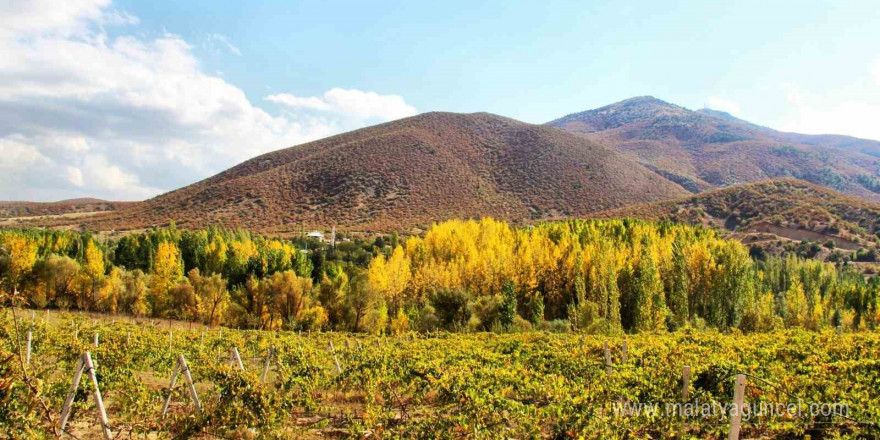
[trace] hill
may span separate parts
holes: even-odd
[[[301,224],[327,227],[331,225],[368,230],[382,230],[429,226],[431,222],[456,217],[490,216],[511,221],[583,215],[622,206],[684,196],[688,192],[619,153],[598,143],[557,128],[529,124],[490,114],[428,113],[351,132],[259,156],[202,181],[111,214],[83,219],[83,228],[103,230],[139,228],[165,224],[172,220],[182,227],[199,227],[214,223],[269,232],[298,230]]]
[[[75,199],[63,200],[55,202],[32,202],[10,201],[0,201],[0,219],[40,216],[51,216],[76,213],[83,213],[113,211],[125,207],[130,206],[132,202],[121,202],[109,201],[92,198],[81,198]]]
[[[794,179],[776,179],[710,191],[679,200],[673,200],[633,206],[597,213],[596,217],[631,217],[655,220],[667,220],[712,226],[728,231],[745,242],[770,241],[781,239],[822,243],[833,242],[835,248],[851,251],[866,247],[876,247],[880,230],[880,204],[845,195],[817,185]]]
[[[808,181],[868,200],[880,201],[880,142],[835,135],[808,135],[780,132],[741,120],[726,113],[707,109],[694,111],[650,97],[637,97],[597,109],[569,115],[547,123],[617,149],[663,176],[694,192],[774,178],[792,177]]]

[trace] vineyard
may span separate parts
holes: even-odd
[[[745,403],[794,404],[802,414],[766,417],[742,417],[742,438],[876,438],[880,431],[880,335],[872,332],[847,333],[794,330],[750,334],[685,331],[612,337],[532,332],[509,334],[410,333],[394,337],[348,334],[171,327],[147,320],[138,322],[125,318],[95,320],[75,314],[15,311],[4,309],[0,324],[0,438],[103,438],[90,373],[95,373],[112,438],[708,438],[727,438],[732,419],[723,413],[675,416],[646,412],[625,414],[620,409],[639,402],[682,403],[684,366],[690,367],[686,401],[720,408],[733,402],[736,375],[746,375]],[[95,367],[83,373],[64,432],[59,431],[61,412],[79,361],[87,351]],[[811,404],[835,403],[848,411],[834,415],[811,414]],[[181,356],[187,364],[169,394],[169,384]],[[160,416],[167,399],[168,413]]]

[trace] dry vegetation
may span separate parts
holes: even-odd
[[[780,245],[779,241],[805,241],[822,243],[833,242],[836,249],[847,251],[876,246],[880,226],[880,204],[845,195],[804,181],[793,179],[777,179],[711,191],[683,199],[627,207],[600,213],[596,217],[633,217],[656,220],[668,220],[713,226],[733,232],[735,237],[748,244],[761,243]]]
[[[552,127],[533,125],[489,114],[427,113],[259,156],[205,180],[111,214],[82,219],[85,230],[121,230],[167,224],[173,219],[180,227],[194,228],[216,223],[274,233],[299,229],[301,225],[334,225],[361,230],[395,230],[423,226],[446,218],[489,216],[510,220],[539,219],[583,215],[636,203],[642,203],[684,196],[687,191],[618,153],[579,136]],[[46,221],[45,226],[57,226],[65,222]]]
[[[792,177],[801,179],[869,200],[880,201],[880,182],[876,178],[880,173],[880,142],[833,135],[814,136],[779,132],[740,120],[725,113],[709,110],[692,111],[651,97],[638,97],[597,109],[566,116],[547,124],[574,132],[605,145],[616,146],[619,150],[660,174],[693,192],[774,178]]]
[[[99,212],[114,211],[132,205],[132,202],[115,202],[89,198],[83,199],[73,199],[47,203],[33,202],[9,201],[0,201],[0,219],[25,218],[29,218],[41,216],[53,216],[66,214]]]

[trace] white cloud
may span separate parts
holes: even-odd
[[[709,97],[706,102],[706,107],[715,110],[723,111],[735,116],[740,115],[740,107],[738,103],[720,98],[714,97]]]
[[[173,33],[146,38],[134,27],[129,34],[111,38],[103,29],[108,26],[130,26],[138,21],[134,16],[112,9],[109,0],[15,0],[0,3],[0,115],[0,199],[48,200],[87,196],[121,199],[141,199],[196,181],[256,155],[374,123],[416,113],[400,96],[333,88],[318,98],[306,98],[306,105],[287,105],[281,114],[272,114],[252,104],[241,89],[202,69],[189,43]],[[233,53],[240,52],[227,38],[217,35],[210,39]]]
[[[819,96],[806,93],[794,84],[782,84],[782,89],[785,93],[788,102],[793,110],[781,123],[780,129],[784,131],[812,134],[842,134],[869,139],[880,140],[880,127],[877,123],[877,119],[880,114],[880,89],[861,95],[859,100],[849,99],[839,100],[834,97]]]
[[[239,48],[233,44],[228,37],[222,34],[214,33],[209,34],[205,35],[203,44],[209,48],[214,49],[218,46],[223,49],[228,51],[236,55],[241,56],[242,54]]]
[[[374,92],[364,92],[359,90],[334,88],[324,93],[322,97],[299,97],[285,93],[270,95],[265,98],[266,100],[284,105],[294,109],[306,109],[335,114],[367,123],[378,120],[391,120],[416,115],[416,109],[405,102],[402,96],[394,95],[380,95]]]
[[[65,170],[67,174],[67,180],[72,184],[78,187],[84,186],[84,180],[82,171],[78,168],[70,166],[66,166]]]

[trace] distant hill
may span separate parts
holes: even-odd
[[[491,216],[514,221],[582,215],[623,206],[685,196],[689,192],[623,155],[596,142],[554,127],[529,124],[490,114],[428,113],[261,155],[207,179],[107,215],[83,219],[83,228],[104,230],[141,228],[175,221],[180,227],[198,227],[213,223],[266,231],[298,230],[301,224],[328,227],[332,225],[367,230],[385,230],[427,226],[432,222],[455,217]]]
[[[51,202],[31,202],[9,201],[0,201],[0,217],[5,219],[22,217],[45,216],[79,213],[113,211],[124,207],[131,206],[133,202],[119,202],[109,201],[92,198],[80,198]]]
[[[794,179],[776,179],[710,191],[682,199],[633,206],[597,213],[596,217],[631,217],[655,220],[667,220],[718,227],[739,235],[745,241],[754,241],[763,236],[765,240],[772,236],[798,241],[808,241],[824,243],[830,240],[835,243],[835,247],[847,250],[876,245],[880,228],[880,204],[845,195],[817,185]]]
[[[663,176],[694,192],[774,178],[795,177],[868,200],[880,201],[880,142],[835,135],[808,135],[780,132],[743,121],[726,113],[707,109],[694,111],[650,97],[637,97],[597,109],[569,115],[547,123],[617,149]]]

